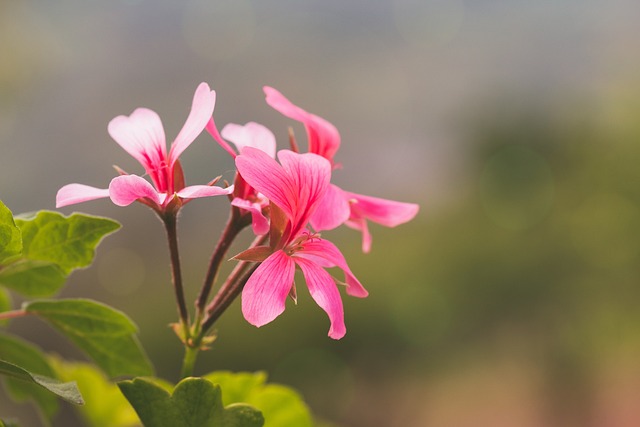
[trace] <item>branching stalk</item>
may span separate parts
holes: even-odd
[[[201,333],[205,335],[217,320],[241,292],[248,279],[258,266],[257,264],[243,261],[237,267],[237,274],[232,274],[220,290],[220,292],[214,299],[207,309],[207,316],[202,323]]]
[[[235,238],[245,226],[236,208],[232,207],[230,216],[210,259],[209,266],[199,295],[196,301],[197,319],[201,319],[204,314],[205,307],[210,293],[217,276],[220,266],[228,250]]]
[[[240,293],[246,282],[257,266],[253,263],[244,261],[240,261],[235,267],[225,282],[221,287],[216,295],[206,309],[207,315],[202,323],[201,334],[206,334],[213,324]],[[268,234],[261,236],[257,236],[252,243],[249,248],[257,247],[266,241]]]

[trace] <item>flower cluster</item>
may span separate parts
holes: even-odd
[[[331,242],[321,237],[320,232],[343,225],[362,231],[362,247],[364,252],[370,251],[372,241],[367,222],[372,221],[391,228],[408,221],[418,213],[418,205],[371,197],[347,191],[331,183],[332,172],[338,167],[334,160],[340,145],[340,134],[331,123],[296,106],[275,89],[264,87],[267,104],[287,117],[304,124],[308,139],[308,153],[301,153],[296,142],[292,140],[292,150],[282,150],[276,153],[276,141],[272,132],[262,125],[252,122],[242,125],[228,124],[219,133],[213,118],[215,94],[205,82],[196,89],[190,114],[167,154],[164,132],[158,114],[140,107],[129,116],[118,116],[109,123],[108,130],[113,139],[142,165],[151,183],[142,177],[122,172],[112,180],[107,190],[79,184],[70,184],[60,189],[57,196],[57,207],[107,197],[121,207],[137,201],[152,207],[159,215],[175,214],[189,199],[228,194],[233,209],[240,217],[246,217],[256,235],[265,237],[233,258],[256,266],[243,284],[242,295],[242,312],[247,321],[258,327],[272,321],[284,311],[287,297],[296,298],[294,275],[297,267],[301,270],[312,298],[327,314],[331,323],[329,334],[330,338],[341,339],[346,333],[343,306],[337,284],[345,284],[348,296],[365,297],[369,294],[352,272],[340,250]],[[205,185],[186,186],[179,160],[180,155],[204,129],[234,158],[237,171],[233,185],[225,188],[214,185],[217,180]],[[344,272],[344,281],[333,278],[325,269],[336,267]]]

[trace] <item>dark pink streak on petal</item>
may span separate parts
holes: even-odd
[[[334,339],[341,339],[346,333],[346,329],[344,321],[344,313],[342,301],[336,285],[333,279],[328,273],[315,263],[307,259],[294,257],[296,264],[301,268],[310,293],[314,300],[327,314],[331,322],[331,326],[328,335]]]
[[[260,327],[272,321],[284,311],[286,299],[293,284],[295,269],[295,262],[281,250],[272,254],[263,262],[258,267],[248,280],[242,292],[242,311],[246,320],[255,326]]]
[[[108,131],[112,138],[126,151],[142,164],[159,191],[165,191],[168,179],[167,170],[168,164],[167,160],[165,135],[160,118],[154,111],[144,108],[138,108],[129,116],[118,116],[111,120],[108,126]]]
[[[109,197],[109,189],[101,189],[81,184],[74,183],[66,185],[59,189],[56,196],[56,208],[70,205],[101,198]]]
[[[292,220],[292,231],[291,236],[296,237],[306,226],[310,218],[327,190],[331,176],[331,164],[324,158],[313,153],[300,154],[287,150],[282,150],[278,153],[278,157],[286,173],[291,179],[293,186],[293,191],[295,192],[296,206]]]

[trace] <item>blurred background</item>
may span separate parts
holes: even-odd
[[[373,225],[373,251],[362,255],[359,234],[344,227],[324,234],[342,249],[352,269],[371,293],[366,300],[344,297],[348,334],[337,343],[326,336],[329,322],[299,281],[299,301],[275,321],[259,330],[245,323],[236,302],[218,323],[219,339],[198,361],[198,374],[216,369],[267,370],[271,379],[299,389],[318,418],[339,426],[402,427],[532,426],[628,427],[640,425],[640,286],[638,279],[640,252],[640,5],[636,0],[582,1],[466,0],[322,1],[190,0],[39,1],[0,1],[0,199],[16,213],[53,208],[56,190],[72,181],[105,188],[114,174],[112,163],[139,175],[143,169],[108,136],[106,126],[113,117],[143,106],[160,113],[170,142],[184,123],[196,85],[205,80],[217,91],[216,120],[220,128],[227,123],[261,122],[274,131],[282,148],[287,148],[287,127],[292,125],[301,144],[305,144],[304,129],[266,106],[261,86],[275,86],[298,105],[333,122],[341,132],[343,146],[335,159],[345,167],[334,174],[334,182],[354,192],[421,204],[416,220],[392,230]],[[151,211],[141,205],[119,208],[104,200],[62,209],[109,216],[123,222],[123,230],[102,242],[94,267],[74,273],[61,296],[98,298],[126,312],[139,324],[141,338],[162,377],[177,380],[182,349],[167,325],[176,319],[163,229]],[[210,253],[226,219],[227,203],[221,198],[195,201],[184,210],[180,223],[182,256],[190,300],[195,299]],[[232,160],[204,133],[182,156],[188,183],[204,183],[218,175],[232,179]],[[83,358],[43,324],[31,319],[18,319],[9,329],[64,357]],[[37,426],[30,407],[10,404],[0,390],[0,411]],[[57,425],[75,425],[67,407]],[[246,235],[233,250],[241,251]]]

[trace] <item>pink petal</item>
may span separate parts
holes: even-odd
[[[169,165],[172,166],[182,153],[196,138],[205,128],[213,113],[216,99],[216,93],[209,88],[208,84],[203,82],[197,88],[195,92],[190,113],[177,137],[172,144],[169,155]]]
[[[314,261],[320,265],[327,268],[336,266],[343,270],[345,277],[345,281],[347,285],[347,292],[349,295],[362,298],[368,296],[368,292],[362,285],[352,272],[349,267],[343,255],[335,245],[327,240],[317,238],[308,240],[303,243],[303,249],[296,252],[296,257],[302,257]]]
[[[231,123],[226,125],[222,130],[221,135],[227,140],[231,141],[236,147],[241,154],[243,147],[253,147],[261,150],[268,154],[270,157],[275,158],[276,148],[276,142],[275,137],[271,131],[263,125],[253,122],[249,122],[243,126]]]
[[[286,299],[293,284],[295,269],[295,262],[281,250],[274,253],[261,263],[246,283],[242,293],[242,311],[246,320],[255,326],[260,327],[272,321],[284,311]]]
[[[263,90],[266,96],[266,103],[285,116],[297,121],[304,122],[310,114],[290,101],[280,92],[274,88],[264,85]]]
[[[56,208],[70,205],[101,198],[109,197],[109,189],[101,189],[81,184],[68,184],[59,189],[56,196]]]
[[[418,204],[400,202],[367,196],[354,193],[347,193],[349,198],[354,201],[351,206],[351,213],[352,219],[359,218],[364,218],[388,227],[394,227],[409,221],[415,217],[419,210]]]
[[[331,164],[324,158],[313,153],[300,154],[287,150],[282,150],[278,153],[278,157],[284,169],[293,182],[293,190],[296,200],[296,208],[294,212],[292,236],[295,237],[300,231],[306,227],[310,217],[314,212],[328,188],[331,176]]]
[[[176,193],[180,197],[185,199],[189,199],[207,197],[223,195],[230,195],[233,191],[233,186],[225,188],[220,187],[216,186],[200,185],[195,185],[186,187]]]
[[[232,149],[230,145],[224,140],[218,131],[214,120],[212,116],[209,120],[206,126],[207,131],[220,146],[226,151],[234,158],[237,156],[236,152]]]
[[[263,89],[266,95],[266,102],[272,107],[287,117],[300,122],[304,124],[309,138],[309,151],[322,156],[332,162],[334,157],[340,146],[340,135],[334,125],[322,118],[306,111],[292,103],[278,91],[266,85]]]
[[[262,208],[261,204],[238,198],[234,198],[230,205],[232,205],[250,212],[252,216],[252,226],[254,234],[259,235],[263,235],[269,232],[269,221],[262,213]]]
[[[317,231],[334,229],[348,220],[351,210],[347,194],[337,186],[330,184],[327,190],[318,205],[315,211],[311,217],[311,226]]]
[[[112,180],[109,186],[109,192],[112,202],[119,206],[127,206],[137,200],[143,198],[147,198],[158,204],[162,203],[164,196],[156,191],[156,190],[149,182],[138,176],[134,175],[124,175],[116,177]]]
[[[318,265],[311,261],[301,258],[294,257],[295,262],[301,268],[311,295],[315,301],[327,314],[331,322],[331,326],[328,335],[334,339],[341,339],[346,333],[346,329],[344,321],[344,313],[342,301],[336,285],[332,277]]]
[[[144,108],[137,108],[129,117],[125,116],[118,116],[111,120],[108,126],[108,131],[111,136],[121,147],[142,164],[148,174],[153,177],[157,176],[157,171],[165,163],[166,157],[166,141],[162,123],[159,117],[154,111]]]
[[[344,223],[349,227],[358,230],[362,232],[362,251],[365,253],[369,253],[371,249],[372,243],[372,237],[369,231],[367,221],[363,218],[359,218],[357,219],[350,219]]]
[[[309,139],[309,151],[321,155],[333,163],[333,158],[337,152],[340,146],[340,134],[333,124],[318,116],[312,115],[305,123]]]
[[[297,198],[294,191],[295,189],[291,179],[280,165],[266,153],[260,150],[250,147],[245,147],[241,155],[236,157],[236,165],[239,172],[246,182],[282,209],[288,217],[292,217],[297,205]]]

